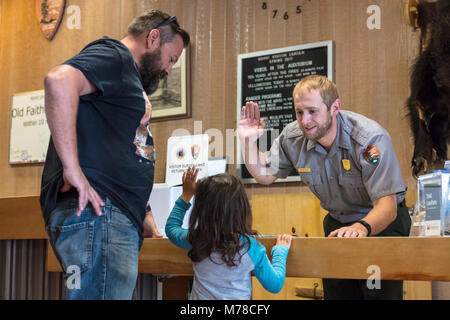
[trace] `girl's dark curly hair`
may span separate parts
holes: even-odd
[[[220,174],[200,180],[196,188],[195,199],[189,222],[188,241],[191,243],[192,247],[188,255],[193,262],[198,262],[206,258],[210,258],[215,263],[211,258],[211,253],[216,252],[221,256],[223,262],[228,266],[236,266],[236,256],[244,247],[245,243],[250,244],[249,235],[254,235],[258,232],[251,230],[252,220],[252,215],[250,206],[245,189],[240,180],[229,174]],[[240,255],[238,260],[240,264],[242,255]],[[242,236],[245,241],[241,241]]]

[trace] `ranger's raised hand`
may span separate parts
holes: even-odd
[[[260,116],[260,111],[257,103],[251,101],[246,103],[246,105],[242,107],[241,113],[241,117],[239,125],[239,137],[241,140],[248,139],[251,141],[256,141],[263,134],[265,126],[264,120]]]

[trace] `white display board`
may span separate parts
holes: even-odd
[[[165,226],[168,218],[174,206],[176,201],[181,195],[183,190],[181,186],[171,186],[165,183],[161,184],[154,184],[150,197],[148,201],[151,207],[154,220],[158,231],[165,237],[167,237],[165,233]],[[216,158],[208,160],[208,176],[224,173],[226,172],[227,160],[226,158]],[[190,202],[192,206],[187,211],[183,221],[182,228],[187,229],[189,228],[189,220],[195,199],[195,195]]]
[[[165,227],[168,217],[174,206],[177,199],[181,196],[182,192],[182,186],[170,186],[166,184],[154,184],[149,200],[150,205],[152,210],[152,214],[157,228],[159,232],[166,238]],[[182,228],[188,229],[189,225],[189,220],[190,214],[192,210],[192,205],[186,213],[183,221]],[[193,205],[194,198],[190,201]]]
[[[227,171],[227,158],[225,157],[221,157],[219,158],[210,158],[208,161],[208,176],[211,176],[224,173]]]
[[[209,138],[207,134],[200,135],[176,136],[168,138],[166,168],[165,179],[165,183],[170,186],[178,185],[182,184],[182,176],[189,166],[195,165],[199,170],[197,178],[200,179],[208,176],[208,154]]]
[[[10,115],[11,119],[10,136],[10,142],[9,163],[14,164],[19,164],[41,162],[45,161],[50,135],[45,114],[44,99],[44,90],[14,94],[11,99],[11,110]]]

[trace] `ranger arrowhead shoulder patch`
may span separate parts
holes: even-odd
[[[364,159],[368,162],[376,165],[379,163],[380,159],[380,155],[378,149],[375,145],[369,145],[363,154]]]

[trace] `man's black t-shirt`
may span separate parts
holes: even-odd
[[[149,122],[151,114],[151,105],[142,86],[142,80],[130,51],[119,41],[104,37],[87,45],[80,53],[64,63],[78,69],[98,88],[98,92],[80,97],[77,120],[77,137],[79,161],[83,172],[94,189],[102,196],[108,197],[136,226],[142,239],[142,223],[145,216],[145,209],[153,184],[155,156],[153,140],[149,128]],[[52,139],[50,139],[42,180],[40,202],[46,223],[50,214],[59,198],[66,196],[59,191],[63,185],[62,164],[57,154]],[[73,187],[69,193],[77,197],[76,191]]]

